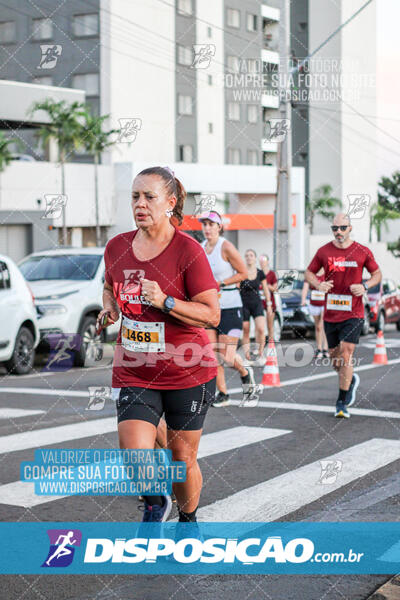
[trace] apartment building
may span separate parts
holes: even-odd
[[[270,119],[278,117],[279,97],[270,80],[279,67],[279,42],[280,0],[217,0],[210,2],[195,0],[177,0],[173,3],[160,0],[89,0],[84,3],[74,0],[55,6],[44,0],[28,4],[20,0],[5,0],[0,7],[0,78],[23,82],[82,89],[95,112],[109,115],[108,125],[123,132],[118,143],[101,157],[104,165],[174,164],[179,177],[180,165],[186,164],[184,185],[190,190],[187,207],[195,207],[195,196],[206,192],[213,198],[216,208],[226,214],[248,213],[256,215],[270,215],[269,226],[254,231],[260,250],[272,253],[272,235],[278,143],[270,139]],[[297,217],[291,220],[299,232],[298,240],[303,239],[303,168],[294,177]],[[196,175],[196,165],[208,166],[215,188],[212,194],[206,181],[202,187]],[[250,235],[233,226],[227,236],[239,244]],[[43,150],[29,137],[29,152],[38,159],[43,158]],[[116,216],[110,226],[114,232],[125,224]],[[56,55],[56,60],[46,60],[49,46]],[[91,162],[89,157],[76,155],[74,161]],[[264,201],[260,195],[260,184],[266,180]],[[242,175],[258,179],[256,186]],[[237,194],[232,176],[238,178]],[[234,170],[224,168],[230,165],[236,166]],[[245,170],[249,165],[257,170]]]
[[[305,167],[306,195],[312,195],[319,186],[329,184],[332,188],[332,195],[341,199],[345,210],[349,209],[349,195],[369,197],[370,205],[376,201],[377,183],[377,129],[366,122],[369,116],[376,115],[377,105],[376,68],[377,8],[376,3],[371,3],[353,19],[346,23],[365,3],[361,0],[340,0],[334,3],[329,0],[297,0],[291,4],[291,51],[294,64],[311,53],[338,28],[343,28],[321,48],[300,73],[292,103],[292,129],[293,165]],[[369,232],[369,210],[364,217],[354,219],[353,225],[357,239],[362,242],[368,242]],[[329,234],[329,222],[318,217],[315,223],[314,233],[324,237]]]

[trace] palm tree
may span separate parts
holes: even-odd
[[[315,215],[319,215],[326,219],[331,220],[335,214],[335,208],[342,208],[342,203],[340,199],[332,196],[332,186],[328,184],[323,184],[314,190],[312,198],[306,200],[306,211],[308,215],[308,221],[310,234],[313,234],[314,220]]]
[[[32,115],[39,110],[44,111],[48,116],[50,121],[41,127],[38,133],[38,137],[43,141],[44,145],[48,144],[52,139],[56,142],[58,147],[58,159],[61,169],[61,193],[65,196],[65,162],[70,154],[82,147],[82,127],[81,122],[84,112],[85,104],[76,101],[69,105],[65,100],[57,102],[51,99],[47,99],[43,101],[35,103],[30,111]],[[64,207],[62,219],[62,231],[63,245],[66,245],[67,240],[66,217]]]
[[[84,116],[84,122],[82,126],[82,140],[84,148],[88,154],[93,155],[95,168],[95,211],[96,233],[96,245],[101,246],[101,240],[99,218],[98,178],[98,165],[100,162],[101,154],[109,147],[116,143],[117,139],[113,140],[111,138],[114,134],[119,132],[119,130],[113,129],[106,131],[103,130],[103,123],[110,115],[98,116],[92,115],[88,106]]]
[[[396,210],[391,209],[384,206],[378,200],[372,207],[370,211],[370,231],[369,240],[371,243],[372,231],[374,228],[377,235],[377,241],[381,241],[382,228],[384,228],[387,233],[388,229],[388,221],[398,219],[400,218],[400,213]]]
[[[0,133],[0,172],[4,171],[6,167],[12,160],[13,155],[8,146],[13,143],[13,140],[7,139],[1,131]]]

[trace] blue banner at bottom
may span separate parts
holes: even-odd
[[[200,523],[196,524],[116,522],[60,522],[24,523],[0,522],[0,573],[5,574],[251,574],[394,574],[400,572],[400,522],[364,522],[342,523],[333,522],[247,523]]]

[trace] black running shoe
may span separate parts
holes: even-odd
[[[229,394],[221,393],[223,392],[218,392],[217,396],[212,404],[213,407],[222,407],[230,405],[230,399]]]
[[[348,391],[346,395],[346,399],[345,404],[348,407],[352,406],[354,403],[356,396],[356,391],[358,387],[360,382],[360,378],[358,374],[354,372],[352,379],[349,390]]]

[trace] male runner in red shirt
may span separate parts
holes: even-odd
[[[352,228],[349,217],[342,213],[335,216],[331,227],[335,239],[318,250],[305,273],[306,280],[317,289],[326,293],[324,320],[324,326],[333,367],[339,373],[339,394],[336,406],[335,416],[349,418],[348,407],[354,403],[356,390],[359,383],[359,376],[353,372],[352,357],[362,329],[364,314],[363,296],[369,287],[373,287],[381,281],[382,275],[370,249],[350,239]],[[362,282],[362,275],[365,267],[372,277],[364,284]],[[322,266],[324,270],[324,281],[319,282],[316,274]]]

